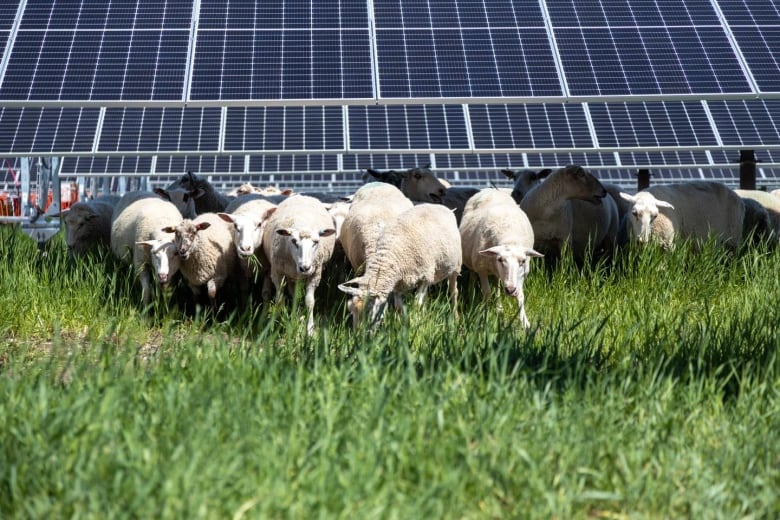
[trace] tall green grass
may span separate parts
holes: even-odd
[[[685,245],[668,254],[652,249],[627,251],[611,263],[578,268],[566,257],[553,268],[536,262],[525,287],[531,331],[519,330],[512,301],[499,295],[483,304],[473,276],[461,277],[461,320],[452,319],[445,290],[434,290],[423,309],[410,305],[406,316],[391,313],[377,332],[352,331],[336,282],[343,274],[329,273],[317,294],[317,334],[306,337],[301,294],[292,302],[217,312],[182,304],[187,292],[177,291],[145,313],[131,273],[106,256],[70,262],[58,237],[43,252],[23,236],[0,227],[0,333],[4,339],[0,351],[0,517],[161,518],[664,518],[772,518],[780,514],[780,385],[777,336],[780,253],[762,248],[728,254],[709,243],[701,250]]]

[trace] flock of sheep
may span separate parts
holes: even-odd
[[[514,189],[452,187],[426,167],[400,171],[367,171],[367,182],[349,197],[254,188],[248,184],[230,194],[219,193],[207,180],[189,173],[163,190],[130,192],[122,196],[106,196],[76,204],[63,214],[68,250],[77,256],[108,247],[119,260],[133,266],[141,285],[143,305],[151,303],[153,282],[167,286],[178,272],[196,297],[204,288],[212,305],[227,283],[236,288],[239,305],[246,305],[255,280],[262,284],[262,300],[282,299],[298,280],[304,282],[308,334],[314,334],[315,293],[325,268],[343,257],[356,277],[348,280],[345,268],[339,288],[349,297],[348,305],[355,327],[363,319],[378,325],[389,302],[402,311],[402,294],[415,290],[417,302],[422,304],[429,286],[447,280],[453,312],[457,314],[458,292],[457,279],[463,266],[478,274],[484,299],[490,296],[489,277],[497,278],[506,294],[517,300],[520,325],[531,326],[525,312],[523,286],[533,257],[557,258],[567,246],[579,263],[611,255],[624,244],[655,242],[670,249],[678,239],[715,240],[727,247],[736,248],[746,236],[775,241],[780,237],[780,196],[760,191],[733,190],[719,182],[699,181],[654,186],[632,195],[602,182],[581,166],[567,166],[555,171],[525,172],[502,171],[514,181]]]

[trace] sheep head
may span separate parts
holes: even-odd
[[[514,181],[513,191],[511,195],[515,202],[519,204],[522,199],[531,189],[537,185],[553,171],[550,169],[544,169],[538,172],[534,172],[529,170],[525,171],[517,172],[507,169],[501,170],[505,176]]]
[[[186,261],[197,246],[198,240],[199,232],[210,227],[211,223],[203,222],[196,223],[189,219],[185,219],[177,226],[168,226],[162,229],[163,232],[170,233],[174,233],[174,243],[178,251],[181,260]]]
[[[233,233],[233,240],[237,253],[240,258],[247,258],[254,254],[255,250],[262,245],[262,237],[264,224],[277,208],[273,207],[267,210],[261,215],[247,215],[241,214],[237,215],[228,213],[221,212],[217,214],[222,220],[232,225]]]
[[[648,243],[651,239],[653,223],[659,215],[659,208],[663,208],[674,210],[674,206],[668,202],[656,199],[651,193],[642,191],[633,196],[623,192],[620,193],[621,198],[632,203],[632,206],[628,213],[628,217],[632,233],[642,243]]]
[[[564,184],[567,198],[584,200],[594,204],[601,204],[601,200],[607,196],[607,191],[598,179],[591,173],[580,166],[570,165],[559,170],[551,175],[561,176],[564,180]]]
[[[180,260],[175,243],[169,240],[153,239],[149,240],[136,242],[136,246],[149,249],[152,265],[159,284],[164,287],[168,285],[179,268]]]
[[[411,201],[441,203],[443,197],[450,186],[449,183],[436,177],[428,167],[422,168],[413,168],[401,173],[402,179],[400,189]]]
[[[522,291],[524,280],[530,268],[530,257],[542,257],[543,255],[532,248],[522,246],[508,245],[498,245],[478,252],[481,255],[492,258],[494,265],[494,270],[498,277],[504,285],[504,289],[507,295],[517,297],[518,291]]]
[[[358,327],[363,315],[367,314],[370,325],[375,326],[380,322],[387,304],[387,295],[380,295],[370,290],[368,281],[365,275],[337,285],[339,289],[351,297],[348,303],[348,309],[352,317],[353,327]]]
[[[282,228],[275,230],[277,234],[283,237],[287,237],[286,244],[289,253],[295,262],[298,273],[304,276],[308,276],[314,273],[316,267],[315,262],[317,252],[321,238],[328,237],[336,233],[335,228],[327,228],[316,231],[304,230],[300,230],[292,228]]]

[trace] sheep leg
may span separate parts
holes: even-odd
[[[283,282],[285,281],[283,275],[280,273],[272,271],[270,276],[274,287],[276,291],[276,303],[280,304],[284,302],[284,291]]]
[[[151,302],[151,275],[148,268],[142,265],[139,269],[139,277],[141,285],[142,291],[142,302],[144,307],[148,306]]]
[[[315,291],[320,281],[320,276],[315,275],[309,278],[306,283],[305,294],[305,302],[308,314],[307,323],[307,334],[311,337],[314,333],[314,319],[313,312],[315,301]]]
[[[266,274],[262,278],[262,288],[261,293],[262,299],[265,303],[272,300],[274,291],[274,286],[272,280],[270,276]]]
[[[487,273],[479,273],[480,287],[482,293],[483,301],[487,301],[490,296],[490,289],[488,275]]]
[[[448,287],[450,295],[453,312],[453,316],[458,320],[458,290],[457,283],[458,273],[454,273],[449,276],[448,281]]]
[[[207,292],[212,305],[216,305],[216,295],[217,289],[216,282],[213,278],[209,280],[206,285],[207,287]]]
[[[427,292],[429,285],[424,283],[418,287],[416,294],[416,302],[419,307],[424,303]]]

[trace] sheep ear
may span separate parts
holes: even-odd
[[[509,169],[502,169],[501,172],[503,174],[508,178],[514,180],[516,179],[516,175],[515,172]]]
[[[532,248],[528,248],[526,251],[526,255],[530,257],[535,257],[540,258],[544,256],[542,253],[540,253]]]
[[[205,190],[201,189],[203,188],[199,188],[189,193],[192,197],[196,199],[199,198],[203,197],[205,194]]]
[[[624,192],[620,192],[620,197],[625,200],[631,202],[636,202],[636,197]]]
[[[661,207],[670,209],[674,210],[674,206],[666,201],[658,200],[656,202],[657,207]]]
[[[281,191],[280,194],[285,196],[289,196],[294,194],[294,190],[289,188],[288,188]]]
[[[272,207],[267,210],[262,217],[262,220],[266,220],[267,219],[276,211],[277,207]]]
[[[552,169],[544,169],[536,173],[536,178],[541,179],[546,178],[548,176],[552,173]]]
[[[170,195],[167,190],[158,187],[153,190],[154,193],[166,200],[171,201]]]
[[[328,237],[336,233],[335,229],[331,228],[326,228],[328,229],[321,229],[319,232],[319,236],[322,237]]]
[[[500,246],[495,246],[490,248],[479,251],[479,254],[485,256],[494,257],[498,255],[499,255]]]
[[[356,278],[338,285],[338,289],[352,296],[363,296],[364,292],[360,286],[362,278]]]
[[[340,198],[340,200],[347,203],[351,203],[353,199],[354,195],[348,195],[350,196],[345,196]]]
[[[228,223],[235,223],[235,220],[232,215],[228,213],[220,212],[216,214],[219,218]]]
[[[174,226],[167,226],[163,228],[162,227],[161,231],[167,233],[175,233],[176,229],[176,227]]]
[[[201,231],[206,229],[210,227],[212,225],[208,222],[200,222],[202,223],[198,223],[195,227],[197,231]]]
[[[275,231],[277,232],[276,233],[282,236],[291,236],[291,231],[287,229],[279,229]]]

